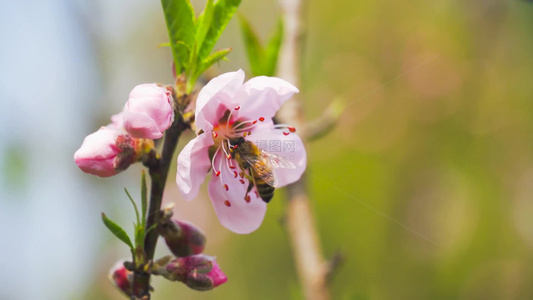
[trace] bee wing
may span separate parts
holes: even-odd
[[[261,150],[261,156],[263,156],[270,164],[273,168],[281,168],[292,169],[296,168],[294,164],[286,158],[282,156],[271,153],[264,151]]]

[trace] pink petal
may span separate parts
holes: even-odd
[[[125,129],[132,137],[136,138],[157,139],[162,137],[163,135],[156,123],[152,118],[145,113],[126,110],[124,110],[123,114],[123,118],[124,122],[123,125]]]
[[[300,92],[295,86],[284,80],[275,77],[257,76],[245,82],[235,97],[240,107],[240,115],[252,120],[262,117],[269,119],[273,118],[276,113],[284,102],[291,98],[294,94]]]
[[[234,97],[238,90],[242,85],[245,75],[243,71],[239,69],[238,71],[225,73],[211,80],[207,85],[203,87],[198,96],[196,103],[196,116],[195,121],[197,127],[206,131],[211,130],[218,121],[221,116],[220,113],[220,107],[223,106],[230,108],[237,105]]]
[[[213,140],[210,134],[201,134],[189,142],[179,154],[177,162],[177,177],[176,179],[178,187],[184,196],[186,200],[190,201],[196,197],[203,182],[211,166],[211,162],[208,153],[208,148],[213,144]]]
[[[243,179],[245,184],[240,183],[240,177],[235,178],[233,172],[240,172],[239,167],[231,170],[227,168],[224,160],[222,168],[218,167],[221,161],[226,159],[224,156],[219,154],[215,161],[215,165],[221,172],[220,176],[213,175],[208,188],[209,194],[220,223],[228,229],[236,233],[243,234],[249,233],[257,229],[261,224],[266,212],[266,203],[260,198],[256,196],[255,187],[249,192],[250,202],[245,201],[246,190],[248,186],[248,179]],[[225,183],[228,187],[227,191],[224,185]]]
[[[130,93],[129,98],[125,109],[134,112],[144,112],[152,118],[158,126],[161,132],[167,129],[172,123],[173,119],[172,98],[169,91],[165,88],[156,84],[142,84],[136,86]]]
[[[301,177],[306,167],[306,151],[302,141],[297,134],[291,133],[286,129],[275,129],[265,130],[263,126],[263,130],[257,130],[250,136],[246,138],[255,144],[263,150],[269,153],[283,157],[296,166],[294,169],[288,168],[275,168],[273,171],[277,180],[277,184],[276,188],[282,187],[295,182]]]

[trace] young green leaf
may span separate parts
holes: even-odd
[[[266,53],[265,66],[265,73],[258,75],[263,75],[272,76],[275,74],[277,63],[279,52],[281,47],[284,29],[283,22],[281,18],[278,21],[277,27],[267,45],[265,53]]]
[[[237,9],[241,2],[241,0],[219,0],[214,4],[213,11],[213,17],[209,29],[206,34],[202,44],[198,49],[197,61],[202,62],[210,53],[214,47],[218,39],[235,13]]]
[[[250,65],[252,72],[254,76],[264,75],[263,64],[262,60],[264,57],[264,51],[260,43],[257,34],[253,30],[250,25],[248,21],[241,13],[239,16],[241,30],[244,42],[245,47]]]
[[[242,34],[251,70],[254,76],[266,75],[267,76],[273,76],[275,72],[277,63],[278,56],[282,41],[283,31],[283,24],[281,20],[278,23],[276,30],[273,34],[266,47],[266,48],[262,46],[257,35],[252,28],[249,23],[243,15],[240,15],[240,22]]]
[[[137,223],[136,223],[137,225],[140,224],[140,218],[138,208],[135,202],[126,188],[124,188],[125,191],[134,208],[136,216]]]
[[[212,22],[214,11],[214,0],[207,0],[204,10],[200,15],[196,21],[196,38],[195,38],[197,49],[201,47]]]
[[[217,51],[212,54],[204,60],[199,64],[198,68],[193,76],[193,80],[190,81],[194,81],[213,64],[225,58],[225,56],[233,49],[231,48],[226,48]]]
[[[195,36],[195,28],[194,21],[195,17],[193,8],[189,0],[161,0],[162,5],[165,17],[174,59],[176,70],[176,74],[182,73],[187,67],[190,51],[193,47]]]
[[[130,249],[133,253],[133,248],[134,248],[130,239],[126,233],[121,227],[111,220],[102,212],[102,219],[105,225],[111,232],[114,235],[123,242],[130,247]]]
[[[141,224],[143,228],[144,228],[146,221],[147,206],[148,200],[147,190],[146,179],[145,171],[143,169],[142,173],[141,184],[141,200],[142,218],[142,222]]]

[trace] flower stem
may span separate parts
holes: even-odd
[[[169,170],[176,147],[180,136],[183,131],[188,128],[188,124],[185,123],[180,112],[176,109],[175,114],[175,119],[172,125],[165,133],[165,138],[160,159],[154,159],[147,161],[146,165],[149,169],[149,174],[151,178],[150,200],[149,207],[145,229],[147,231],[144,243],[145,262],[153,261],[158,237],[158,232],[153,227],[158,223],[159,213],[161,206],[163,194]],[[132,300],[142,299],[143,300],[150,300],[150,273],[143,270],[134,269],[133,291]]]

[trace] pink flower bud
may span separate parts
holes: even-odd
[[[226,282],[227,277],[221,270],[214,258],[206,255],[193,255],[195,256],[184,257],[175,259],[168,264],[166,268],[167,273],[166,278],[175,281],[180,281],[184,283],[189,287],[196,290],[203,291],[212,289]]]
[[[132,295],[133,272],[128,270],[124,266],[124,261],[120,260],[111,269],[108,277],[114,286],[116,287],[128,297]]]
[[[136,155],[135,151],[136,141],[124,132],[117,130],[110,129],[102,126],[99,130],[87,136],[84,140],[81,146],[74,155],[75,162],[82,171],[91,174],[101,177],[107,177],[112,176],[128,168],[136,159]]]
[[[202,253],[205,247],[206,242],[206,238],[202,231],[192,224],[187,222],[174,220],[168,220],[168,221],[159,225],[158,230],[160,234],[164,238],[167,245],[173,254],[178,257],[184,257]]]
[[[130,92],[129,99],[124,108],[123,115],[123,123],[124,127],[129,134],[136,138],[157,139],[162,137],[164,131],[170,127],[174,119],[173,100],[171,93],[167,88],[154,84],[142,84],[137,86]]]

